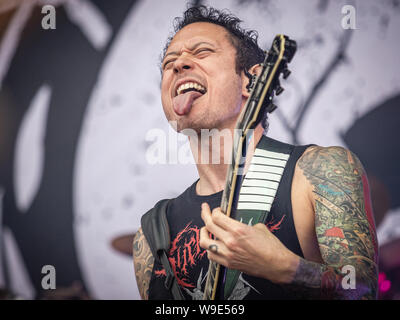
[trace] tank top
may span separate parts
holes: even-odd
[[[211,195],[203,196],[196,193],[197,180],[180,195],[169,202],[167,210],[167,219],[170,227],[171,245],[168,256],[172,268],[185,299],[192,300],[202,300],[209,263],[206,250],[199,247],[200,230],[204,225],[201,215],[201,204],[206,201],[212,209],[220,206],[222,191]],[[305,146],[290,146],[291,152],[284,171],[272,206],[266,221],[266,226],[287,248],[300,257],[304,258],[296,232],[293,218],[291,198],[291,186],[295,168],[297,161],[310,145]],[[275,284],[268,280],[241,273],[237,283],[229,299],[236,300],[283,299],[299,299],[298,293],[291,292],[290,287]],[[166,274],[161,262],[155,259],[149,287],[149,299],[173,299],[171,292],[166,289],[164,285]],[[263,135],[262,139],[272,139]]]

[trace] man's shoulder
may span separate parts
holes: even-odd
[[[324,193],[328,192],[330,196],[347,195],[356,191],[358,192],[367,181],[367,175],[358,157],[350,150],[340,146],[320,147],[322,146],[310,146],[304,153],[297,162],[298,175],[301,177],[302,185],[308,186],[308,192],[314,194],[315,192],[320,193]]]
[[[331,173],[339,174],[354,173],[363,173],[364,169],[358,157],[350,150],[340,146],[331,146],[325,147],[313,145],[307,148],[303,154],[299,159],[297,164],[304,172],[327,171],[332,171]]]

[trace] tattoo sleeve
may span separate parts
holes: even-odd
[[[149,293],[149,285],[151,278],[152,271],[154,263],[154,258],[152,254],[149,246],[146,240],[141,228],[140,228],[136,234],[133,241],[133,252],[134,266],[137,284],[142,299],[147,300]]]
[[[312,187],[315,201],[315,227],[323,264],[308,261],[301,259],[292,283],[297,288],[309,291],[314,298],[331,299],[375,299],[377,294],[377,256],[378,252],[374,221],[367,178],[363,168],[357,157],[349,151],[340,147],[332,147],[326,148],[316,147],[303,155],[298,162],[299,167]],[[345,284],[351,281],[354,275],[353,286]]]

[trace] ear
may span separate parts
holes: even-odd
[[[246,87],[247,87],[250,81],[250,80],[243,71],[241,71],[242,85],[242,95],[243,97],[248,98],[250,94],[247,89]],[[259,63],[255,65],[254,65],[247,71],[252,75],[259,75],[262,69],[262,68]]]

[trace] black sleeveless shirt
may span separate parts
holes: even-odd
[[[198,300],[202,299],[209,264],[206,251],[199,246],[200,230],[204,225],[201,215],[201,204],[206,201],[212,209],[220,206],[222,191],[208,196],[201,196],[196,193],[196,186],[197,180],[179,196],[168,203],[167,216],[170,229],[171,241],[171,246],[168,256],[171,266],[178,280],[179,285],[186,299],[191,300]],[[291,153],[285,169],[273,204],[267,218],[266,225],[269,229],[287,248],[300,257],[304,257],[299,242],[294,225],[291,200],[291,186],[295,168],[297,161],[304,152],[308,146],[291,146]],[[292,299],[299,298],[297,294],[292,293],[288,287],[275,284],[268,280],[254,277],[242,273],[234,290],[229,299],[238,300],[244,299],[248,300],[269,299]],[[149,287],[149,299],[173,299],[172,294],[164,287],[165,271],[159,260],[155,259],[153,270]],[[264,135],[262,139],[270,139]]]

